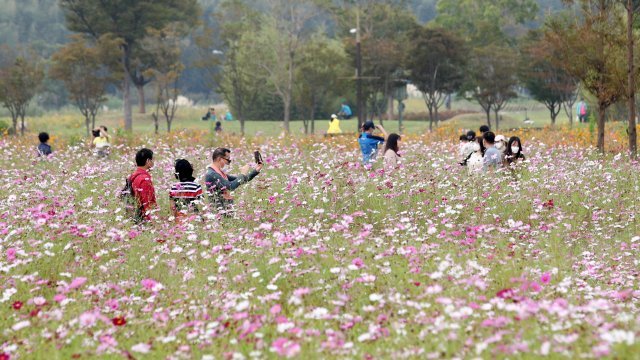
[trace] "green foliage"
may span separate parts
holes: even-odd
[[[424,100],[430,114],[430,129],[433,123],[438,121],[437,114],[438,108],[442,106],[447,94],[457,92],[463,84],[467,53],[461,40],[451,33],[443,29],[433,28],[420,28],[412,33],[410,47],[407,53],[406,68],[410,72],[409,79],[423,93]],[[434,119],[434,110],[436,115]]]
[[[594,4],[586,0],[574,1],[579,7],[579,15],[585,20],[578,23],[568,16],[559,16],[549,21],[546,27],[544,39],[550,48],[556,55],[553,60],[557,66],[563,69],[570,75],[580,79],[583,88],[594,95],[597,99],[598,121],[598,131],[597,142],[599,150],[604,152],[606,109],[620,99],[624,98],[628,92],[627,86],[626,41],[626,33],[619,5],[616,1],[602,1]]]
[[[186,29],[195,26],[200,13],[197,0],[115,0],[111,1],[91,0],[60,0],[60,5],[64,12],[68,28],[72,31],[85,34],[97,39],[105,35],[113,36],[122,40],[121,48],[122,52],[122,64],[126,74],[138,89],[139,94],[143,95],[143,86],[152,80],[146,76],[148,70],[153,67],[157,58],[143,49],[141,42],[147,35],[149,29],[160,30],[172,23],[182,24]],[[125,101],[125,120],[127,128],[131,130],[130,105],[129,101]],[[144,113],[144,96],[139,96],[140,106],[140,111]]]
[[[336,110],[331,100],[346,92],[349,84],[347,78],[351,72],[350,65],[341,43],[327,38],[322,35],[316,35],[309,40],[302,49],[300,65],[297,69],[297,76],[299,80],[296,84],[296,102],[300,108],[305,110],[304,122],[305,131],[309,131],[307,119],[311,120],[311,132],[314,132],[314,121],[317,117],[328,118],[330,113]]]
[[[18,48],[27,44],[40,56],[46,58],[52,54],[60,44],[64,43],[69,32],[64,25],[64,17],[58,5],[58,0],[0,0],[0,43],[14,48]]]
[[[6,109],[11,113],[13,134],[17,134],[17,129],[18,119],[21,119],[21,125],[20,130],[22,135],[24,135],[24,120],[28,106],[35,95],[39,92],[44,74],[43,66],[33,53],[30,57],[24,56],[15,56],[11,62],[10,58],[14,55],[5,52],[1,57],[3,61],[2,67],[0,67],[0,101]]]
[[[496,116],[496,124],[495,128],[498,129],[499,121],[498,113],[506,104],[510,100],[518,96],[514,89],[517,82],[517,72],[515,55],[506,48],[494,45],[491,45],[486,47],[473,49],[469,61],[466,83],[463,88],[465,94],[469,94],[471,99],[475,100],[482,107],[486,114],[487,120],[487,125],[491,126],[490,114],[493,109]]]
[[[576,100],[578,80],[553,61],[556,55],[547,45],[549,44],[542,39],[539,33],[535,32],[531,32],[528,37],[523,43],[521,52],[519,77],[522,82],[529,91],[533,98],[542,103],[546,106],[550,113],[552,124],[555,124],[556,118],[564,104],[571,107]]]
[[[63,82],[71,98],[84,117],[87,136],[91,135],[89,131],[95,127],[95,117],[101,105],[106,102],[106,87],[114,80],[111,73],[105,63],[109,63],[108,59],[114,57],[112,49],[117,49],[117,44],[104,37],[94,45],[90,44],[85,38],[76,35],[71,42],[57,52],[52,56],[52,65],[49,72],[52,77]]]
[[[440,26],[457,32],[473,46],[482,46],[494,43],[502,43],[509,42],[514,33],[508,30],[517,27],[534,18],[538,8],[536,1],[532,0],[439,0],[437,4],[438,15],[435,21]]]

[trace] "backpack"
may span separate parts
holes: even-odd
[[[126,178],[125,185],[120,192],[119,197],[123,203],[125,211],[125,213],[129,218],[133,219],[135,223],[140,223],[143,219],[143,207],[140,203],[136,197],[132,184],[135,179],[138,175],[137,175],[131,179],[128,177]]]

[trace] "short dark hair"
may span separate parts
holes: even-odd
[[[471,141],[475,140],[476,136],[476,134],[473,130],[469,130],[466,134],[466,136],[467,140]]]
[[[375,125],[373,121],[369,120],[364,123],[362,127],[364,131],[365,131],[376,128],[375,127]]]
[[[483,138],[487,143],[491,144],[495,143],[495,135],[493,132],[489,131],[488,131],[483,134]]]
[[[481,125],[483,126],[480,126],[479,131],[483,133],[489,132],[490,130],[489,126],[485,125]]]
[[[48,133],[46,132],[40,132],[38,136],[40,142],[42,143],[46,143],[50,138]]]
[[[145,148],[141,148],[136,154],[135,158],[137,166],[141,167],[146,165],[147,161],[147,160],[151,159],[152,161],[153,157],[153,151],[149,149]]]
[[[212,156],[212,160],[214,161],[221,157],[226,157],[224,156],[232,151],[226,148],[217,148],[213,151]]]
[[[187,181],[194,181],[193,174],[193,168],[189,161],[185,159],[177,159],[175,163],[175,174],[177,179],[182,182]]]
[[[462,141],[466,141],[468,140],[466,135],[464,134],[463,134],[459,136],[459,140]]]

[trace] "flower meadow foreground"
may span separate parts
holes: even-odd
[[[46,160],[35,159],[32,147],[10,139],[0,141],[0,255],[0,359],[91,358],[181,359],[318,358],[526,358],[550,356],[557,358],[635,358],[640,351],[639,230],[637,224],[640,166],[621,156],[602,158],[591,149],[547,146],[525,139],[527,160],[515,170],[472,178],[458,163],[454,144],[403,138],[400,169],[393,173],[363,169],[355,140],[348,137],[311,141],[279,140],[214,144],[231,148],[235,159],[230,171],[251,162],[254,149],[264,153],[265,167],[259,176],[236,194],[236,218],[220,218],[203,210],[203,220],[176,222],[170,218],[168,199],[176,158],[189,159],[200,182],[214,147],[177,137],[139,142],[135,147],[115,146],[108,160],[97,160],[82,147],[60,147]],[[160,207],[156,222],[139,227],[126,218],[117,195],[134,167],[134,152],[143,145],[154,150],[155,167],[151,172]]]

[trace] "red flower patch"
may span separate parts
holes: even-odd
[[[118,326],[124,326],[127,322],[125,318],[121,316],[120,317],[116,317],[112,319],[112,321],[113,325]]]

